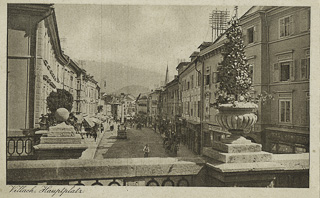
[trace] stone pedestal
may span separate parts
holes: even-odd
[[[66,124],[63,122],[55,126],[49,127],[49,131],[47,132],[46,136],[42,136],[40,139],[40,144],[35,146],[34,145],[35,153],[37,159],[76,159],[81,157],[83,151],[87,149],[87,146],[81,143],[81,137],[79,134],[75,134],[75,131],[73,127]]]
[[[203,149],[203,154],[212,159],[213,163],[208,163],[209,167],[210,182],[211,182],[213,186],[233,186],[256,187],[272,187],[275,176],[275,171],[283,170],[284,167],[272,160],[272,154],[267,152],[262,151],[262,147],[261,144],[252,143],[251,141],[236,135],[231,135],[231,137],[226,139],[221,142],[214,142],[213,147],[207,147]]]

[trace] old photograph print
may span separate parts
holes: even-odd
[[[311,7],[305,6],[171,5],[61,4],[26,4],[7,3],[7,49],[6,184],[11,186],[11,192],[22,193],[30,192],[65,193],[81,193],[81,186],[157,186],[212,187],[309,188],[310,148],[310,52]],[[58,191],[56,185],[66,186]]]

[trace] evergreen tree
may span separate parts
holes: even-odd
[[[225,33],[227,38],[227,41],[224,46],[222,52],[223,57],[223,61],[219,64],[218,69],[220,85],[216,93],[217,104],[232,103],[235,101],[243,101],[250,97],[249,91],[253,89],[252,84],[252,78],[251,74],[249,70],[249,65],[246,58],[244,50],[245,46],[242,37],[242,31],[237,18],[234,18],[230,21],[231,25]]]

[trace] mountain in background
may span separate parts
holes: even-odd
[[[140,91],[148,92],[149,90],[154,89],[160,86],[161,82],[164,82],[165,78],[165,71],[161,74],[157,72],[151,71],[146,69],[136,68],[124,65],[120,63],[112,62],[100,62],[88,60],[76,60],[79,64],[79,66],[87,71],[87,74],[93,75],[94,79],[98,81],[101,88],[101,92],[110,93],[114,93],[122,90],[120,89],[126,90],[135,94]],[[134,85],[137,87],[130,87]]]
[[[150,89],[146,87],[138,85],[129,85],[131,86],[127,86],[115,91],[115,93],[121,93],[130,94],[135,97],[136,97],[141,93],[145,93],[150,91]]]

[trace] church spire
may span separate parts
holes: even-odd
[[[168,64],[167,62],[167,66],[165,80],[165,86],[169,81],[169,77],[168,68]]]

